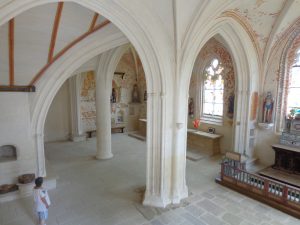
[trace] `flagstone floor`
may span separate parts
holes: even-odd
[[[54,173],[58,174],[57,189],[48,191],[52,201],[47,225],[206,225],[299,225],[300,221],[281,212],[223,187],[214,182],[214,178],[218,174],[220,157],[204,158],[198,161],[187,160],[187,180],[190,196],[178,206],[170,206],[165,209],[160,209],[145,207],[140,204],[142,196],[141,191],[145,185],[146,163],[146,143],[122,134],[113,134],[112,139],[113,159],[101,161],[95,160],[96,144],[95,137],[85,142],[76,143],[70,142],[59,142],[46,144],[46,157]],[[0,225],[27,225],[34,224],[32,216],[32,197],[26,198],[0,204]]]

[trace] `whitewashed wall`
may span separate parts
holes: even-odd
[[[60,89],[54,99],[49,109],[45,125],[44,141],[47,142],[57,141],[64,140],[68,140],[70,136],[71,131],[71,127],[70,120],[71,122],[70,113],[70,105],[69,88],[68,81],[66,81]]]
[[[36,155],[34,146],[32,140],[32,136],[30,128],[30,118],[28,98],[28,93],[0,93],[0,106],[1,110],[0,117],[0,146],[5,145],[14,145],[17,150],[17,160],[8,162],[0,162],[0,185],[5,184],[16,183],[18,176],[25,173],[34,173],[35,171],[36,159],[35,155]]]

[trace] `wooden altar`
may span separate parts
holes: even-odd
[[[271,146],[275,152],[275,163],[272,167],[276,169],[282,170],[291,173],[300,174],[300,149],[298,148],[293,147],[279,144],[275,144]]]

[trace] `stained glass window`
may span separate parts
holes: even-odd
[[[223,115],[223,101],[224,85],[223,72],[224,68],[218,59],[214,58],[206,68],[204,72],[204,81],[202,99],[203,104],[202,105],[202,112],[203,116],[222,117]]]
[[[300,93],[300,49],[299,49],[296,54],[295,60],[291,70],[290,80],[289,91],[288,89],[287,108],[287,113],[289,113],[291,109],[293,109],[300,108],[300,97],[299,99]]]

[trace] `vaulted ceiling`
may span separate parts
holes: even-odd
[[[114,26],[108,20],[92,11],[77,4],[69,2],[61,3],[50,3],[33,8],[17,16],[7,23],[0,27],[0,86],[26,85],[35,83],[44,70],[69,48],[73,46],[82,39],[93,32],[108,26]],[[200,11],[206,15],[212,14],[225,15],[232,15],[242,23],[251,31],[261,53],[268,52],[289,26],[290,26],[299,18],[300,0],[206,0],[202,1],[196,0],[178,0],[177,5],[180,10],[178,10],[177,18],[179,34],[183,37]],[[157,6],[160,0],[153,0],[153,2],[148,1],[145,6],[152,10],[154,14],[158,16],[170,37],[172,37],[173,26],[169,26],[173,23],[172,6],[172,1],[167,1],[163,3],[161,8],[157,10]]]
[[[109,21],[100,15],[75,3],[62,3],[48,4],[33,8],[19,15],[6,24],[0,27],[0,85],[26,85],[34,83],[34,79],[44,67],[51,63],[64,51],[71,45],[79,39],[106,25],[113,26]]]

